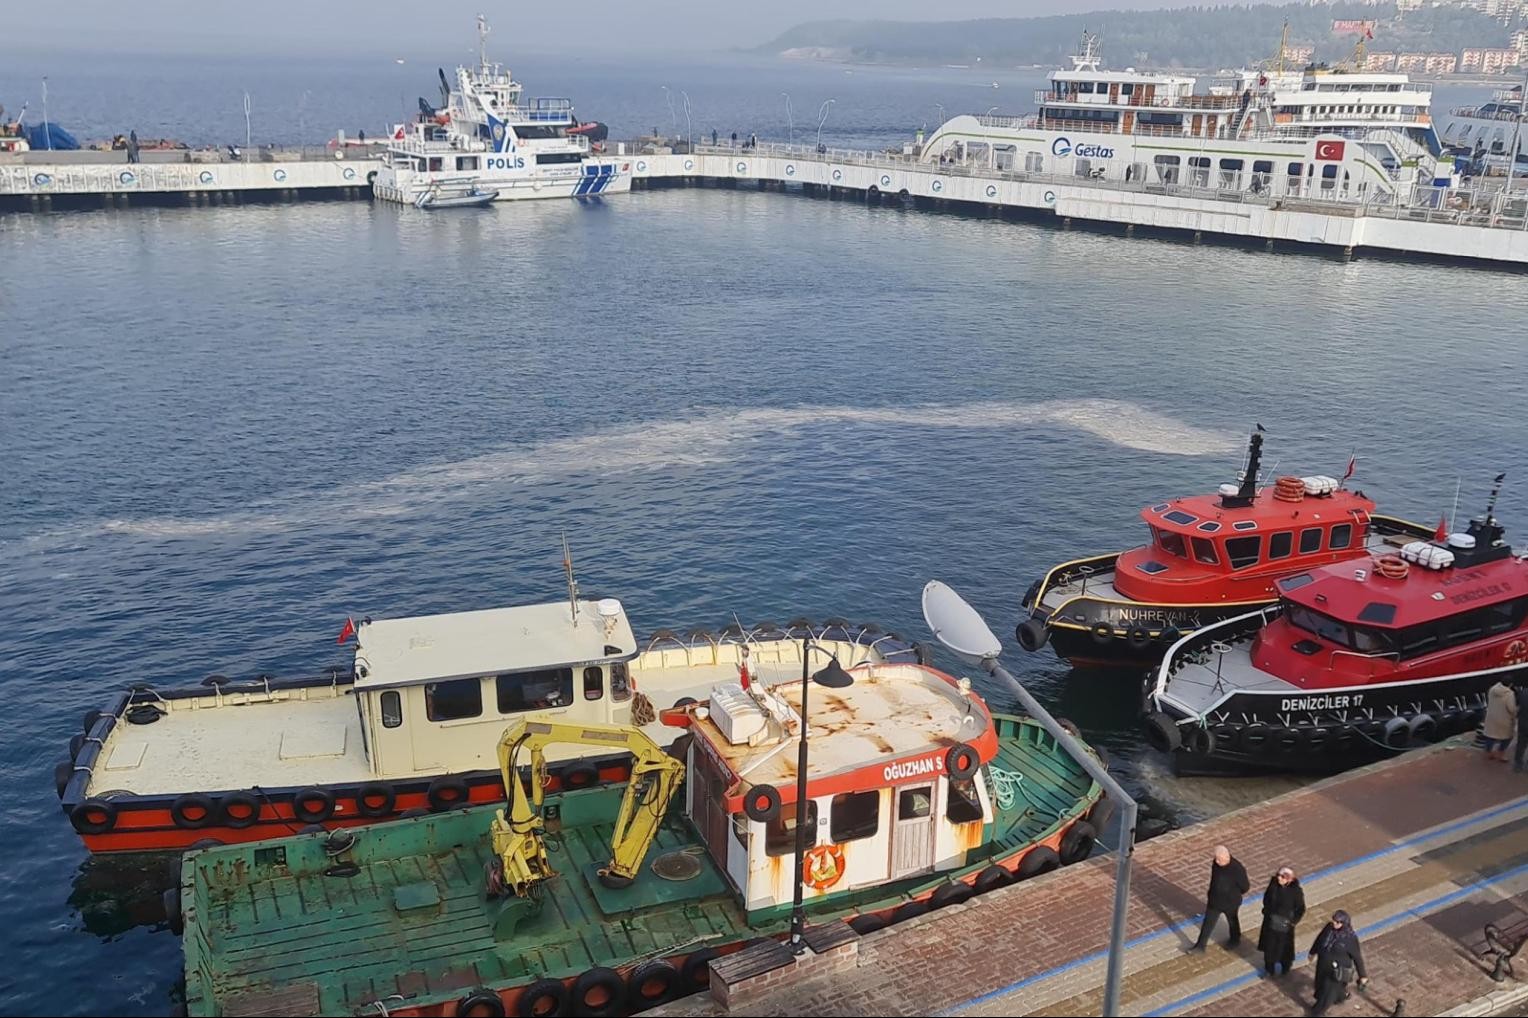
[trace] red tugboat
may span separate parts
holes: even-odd
[[[1528,682],[1528,554],[1515,555],[1490,509],[1462,534],[1405,542],[1367,558],[1304,571],[1281,580],[1279,606],[1221,622],[1180,640],[1162,661],[1150,699],[1146,733],[1156,748],[1171,753],[1178,773],[1255,769],[1330,771],[1473,729],[1482,717],[1486,691],[1497,681]]]
[[[1148,544],[1126,551],[1061,563],[1030,587],[1022,603],[1028,615],[1017,625],[1016,638],[1025,651],[1038,652],[1049,641],[1058,655],[1074,665],[1150,668],[1180,637],[1217,622],[1276,602],[1278,578],[1325,564],[1360,557],[1387,539],[1425,540],[1431,528],[1374,513],[1375,502],[1330,476],[1280,477],[1272,490],[1257,487],[1263,435],[1255,431],[1250,438],[1247,464],[1238,484],[1223,484],[1215,495],[1197,495],[1157,503],[1140,511],[1152,536]]]

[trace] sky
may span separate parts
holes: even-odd
[[[633,50],[677,52],[757,46],[800,21],[825,19],[951,20],[1069,13],[1084,10],[1184,6],[1183,0],[944,0],[777,0],[766,3],[741,3],[734,0],[597,0],[584,4],[510,4],[492,0],[300,0],[70,0],[51,3],[15,2],[4,3],[0,48],[59,52],[108,50],[117,53],[271,54],[400,57],[474,49],[474,15],[486,13],[491,27],[490,52],[601,50],[604,57],[632,55]]]

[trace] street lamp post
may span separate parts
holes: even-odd
[[[820,115],[817,130],[817,151],[822,152],[821,134],[823,125],[827,117],[830,106],[837,101],[833,97],[825,100],[820,109]]]
[[[1118,861],[1102,1011],[1105,1016],[1119,1015],[1124,942],[1137,811],[1137,803],[1104,768],[1100,761],[1063,727],[1045,709],[997,660],[1003,646],[976,611],[953,590],[939,581],[930,581],[924,588],[922,600],[924,617],[937,640],[957,655],[1010,685],[1024,710],[1047,730],[1064,751],[1090,775],[1119,806]]]
[[[805,952],[803,891],[808,812],[808,689],[813,682],[829,688],[845,688],[853,684],[853,680],[830,651],[814,643],[808,633],[802,639],[802,673],[800,719],[800,735],[798,744],[797,785],[795,804],[795,869],[789,945],[793,953],[799,955]],[[809,675],[810,652],[813,648],[829,656],[829,663],[814,675]],[[815,824],[812,833],[815,840]]]
[[[793,143],[793,117],[790,97],[787,91],[780,94],[784,96],[788,123],[788,145]]]
[[[687,151],[693,151],[691,108],[690,99],[685,91],[681,90],[684,110],[686,114],[686,137]]]
[[[998,107],[993,105],[986,113],[983,118],[989,122],[984,124],[984,137],[986,145],[989,162],[992,168],[996,170],[996,162],[995,151],[992,144],[990,130],[992,126],[990,122],[991,115],[995,112]]]
[[[672,99],[671,91],[667,85],[662,85],[661,87],[665,95],[666,102],[671,116],[671,125],[674,135],[677,136],[677,117]]]

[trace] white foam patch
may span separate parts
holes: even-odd
[[[1100,399],[1023,404],[995,402],[948,406],[918,406],[887,408],[813,407],[744,410],[663,422],[642,422],[579,435],[505,447],[459,461],[421,466],[373,482],[261,504],[256,510],[215,517],[116,519],[70,534],[39,535],[38,540],[106,534],[127,534],[155,538],[183,538],[278,530],[348,518],[397,516],[492,486],[591,473],[599,475],[705,467],[735,459],[743,446],[810,428],[837,425],[977,430],[1000,428],[1056,426],[1083,431],[1118,446],[1154,453],[1195,456],[1224,453],[1236,448],[1235,436],[1198,427],[1128,402]]]

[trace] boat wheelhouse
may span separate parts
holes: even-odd
[[[535,759],[544,746],[565,738],[609,743],[634,738],[629,730],[560,726],[530,717],[505,732],[500,754],[506,775],[531,756],[530,800],[521,788],[505,809],[474,808],[381,824],[346,842],[332,834],[186,853],[180,890],[189,1015],[225,1014],[282,1002],[310,1013],[353,1013],[379,1005],[391,1015],[629,1013],[705,987],[711,959],[742,949],[782,951],[798,877],[809,922],[847,938],[1088,857],[1102,790],[1036,721],[993,715],[968,683],[922,665],[866,662],[838,674],[850,680],[808,695],[806,800],[796,799],[804,681],[720,683],[701,702],[664,713],[685,731],[683,764],[636,744],[632,784],[541,795]],[[798,817],[807,840],[800,870],[795,865]],[[683,809],[669,809],[683,776]]]
[[[698,697],[746,664],[757,674],[781,678],[799,667],[804,636],[826,645],[845,662],[923,660],[924,651],[872,625],[797,620],[784,630],[775,624],[678,634],[666,629],[638,642],[620,600],[573,598],[560,602],[359,623],[353,664],[315,676],[242,680],[215,675],[188,689],[138,685],[119,695],[105,711],[91,710],[54,775],[63,810],[92,853],[181,849],[208,839],[226,844],[294,833],[306,825],[355,826],[418,810],[434,811],[501,799],[504,792],[494,760],[495,741],[508,720],[530,713],[549,714],[571,722],[634,723],[666,742],[675,734],[656,721],[656,711],[684,697]],[[625,756],[558,748],[551,778],[560,787],[581,787],[626,776]]]
[[[1528,121],[1528,105],[1522,84],[1511,88],[1495,91],[1490,101],[1475,106],[1454,108],[1450,114],[1450,120],[1443,133],[1443,142],[1456,151],[1461,158],[1467,160],[1475,173],[1521,173],[1528,162],[1528,138],[1522,128]]]
[[[567,98],[525,98],[523,88],[506,67],[488,60],[486,50],[487,24],[478,16],[479,62],[476,68],[458,67],[453,88],[441,70],[442,107],[437,109],[420,98],[420,112],[413,123],[396,127],[372,183],[374,195],[385,200],[437,208],[480,203],[469,198],[492,193],[495,200],[594,196],[630,191],[631,161],[622,154],[606,155],[603,150],[607,129],[597,122],[580,123]]]
[[[1452,181],[1452,157],[1444,154],[1431,120],[1429,87],[1411,82],[1405,74],[1363,72],[1312,66],[1298,71],[1277,66],[1231,72],[1201,88],[1198,78],[1179,74],[1102,68],[1095,36],[1085,34],[1072,68],[1051,72],[1048,86],[1035,94],[1039,112],[1030,116],[960,115],[940,126],[921,148],[924,162],[980,165],[1003,171],[1117,181],[1139,187],[1186,188],[1293,198],[1316,197],[1364,201],[1410,196],[1413,187]]]
[[[1150,535],[1149,543],[1120,553],[1095,556],[1059,564],[1032,585],[1022,601],[1026,614],[1015,631],[1022,648],[1034,652],[1051,642],[1059,656],[1074,664],[1147,667],[1155,665],[1166,650],[1188,632],[1275,602],[1278,578],[1319,565],[1361,556],[1391,538],[1422,539],[1431,532],[1423,526],[1374,513],[1375,502],[1330,476],[1282,477],[1270,488],[1258,485],[1263,435],[1255,432],[1249,442],[1247,463],[1238,483],[1222,485],[1217,494],[1188,496],[1156,503],[1140,511]]]
[[[1184,638],[1169,651],[1157,674],[1147,721],[1149,738],[1182,770],[1271,769],[1328,771],[1474,729],[1482,717],[1486,691],[1497,681],[1528,682],[1528,560],[1512,551],[1490,510],[1461,533],[1421,541],[1392,536],[1375,556],[1296,573],[1279,581],[1279,605],[1223,622]]]

